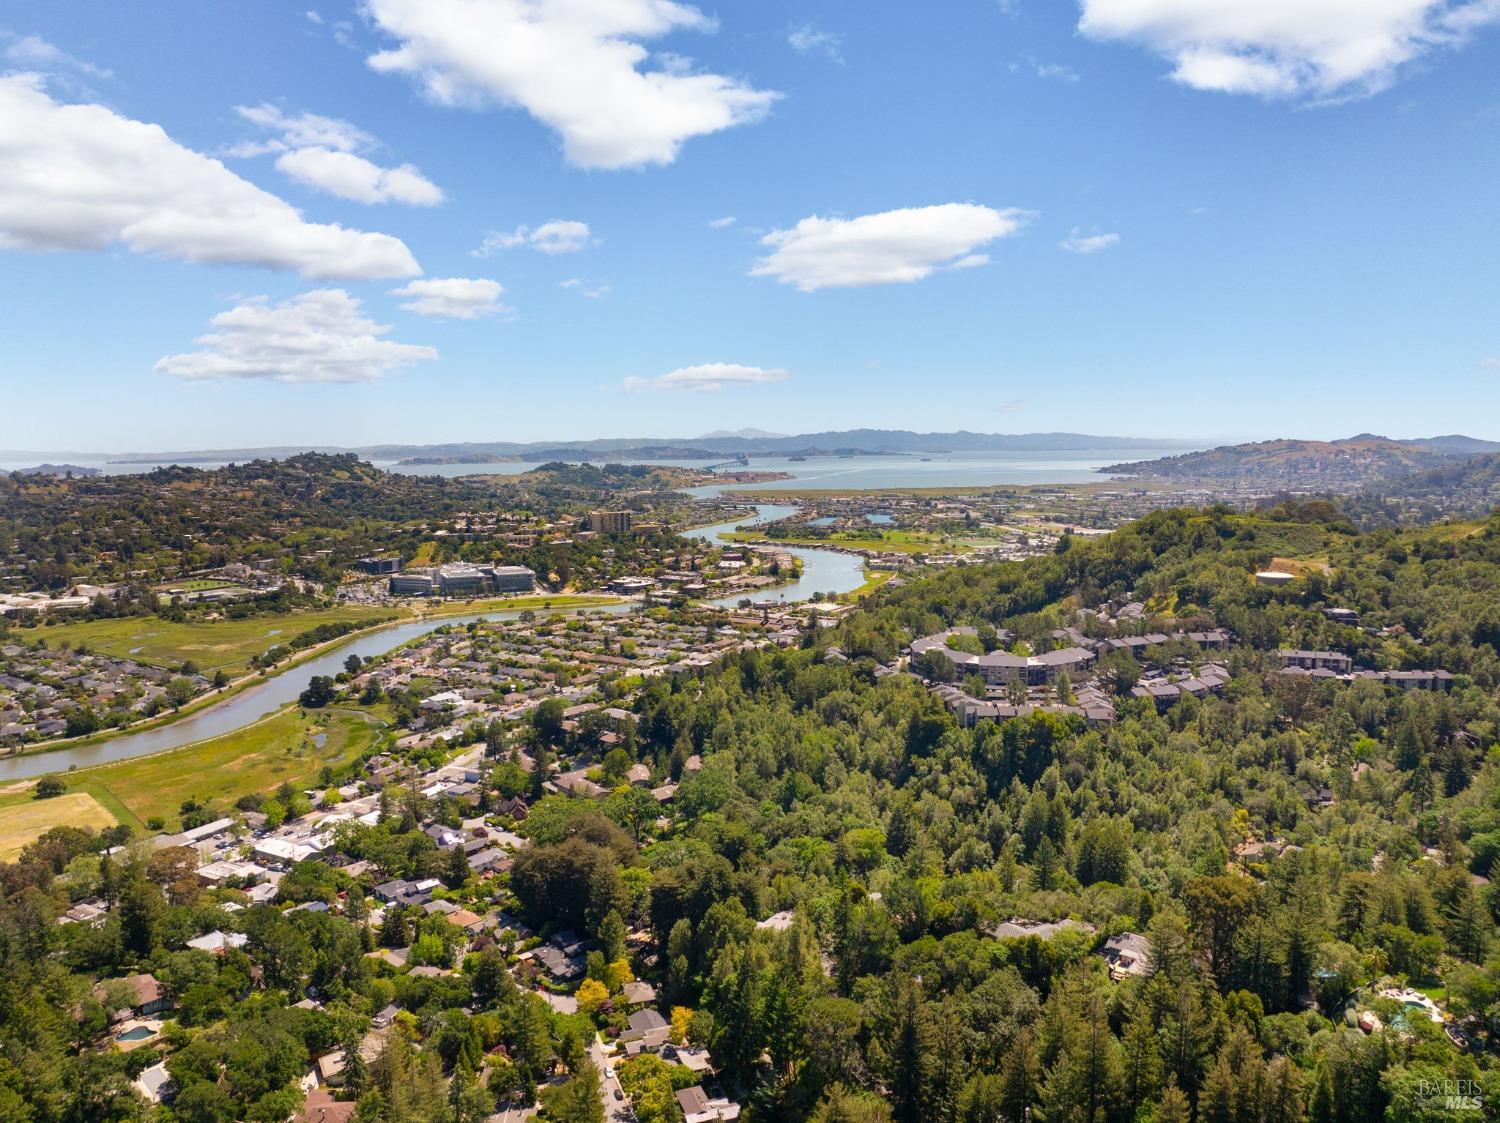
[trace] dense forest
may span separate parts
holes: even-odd
[[[284,460],[260,460],[214,469],[172,466],[145,473],[66,478],[0,473],[0,573],[21,589],[58,590],[80,580],[157,582],[235,562],[271,562],[271,571],[332,583],[359,557],[376,552],[413,553],[437,529],[465,514],[503,510],[520,522],[580,516],[601,503],[618,503],[643,512],[687,506],[690,499],[676,492],[690,474],[670,467],[549,463],[521,475],[458,478],[386,472],[349,454],[304,453]]]
[[[1488,1117],[1500,1103],[1500,895],[1489,880],[1500,845],[1500,516],[1482,524],[1360,534],[1328,505],[1308,502],[1246,516],[1224,509],[1160,512],[1101,539],[1068,539],[1048,558],[953,569],[882,590],[835,627],[810,630],[801,647],[744,651],[700,672],[645,681],[628,700],[635,730],[618,751],[681,783],[667,809],[625,785],[597,801],[543,793],[546,760],[568,747],[552,708],[495,737],[484,799],[530,799],[526,848],[506,875],[482,881],[434,846],[419,824],[457,814],[412,791],[383,800],[379,824],[348,826],[340,846],[369,866],[356,876],[317,860],[294,865],[273,903],[224,912],[235,890],[204,891],[168,850],[100,852],[120,840],[62,828],[0,870],[0,1120],[282,1120],[295,1110],[294,1082],[317,1052],[344,1048],[357,1120],[476,1120],[540,1081],[545,1119],[603,1119],[588,1042],[621,1031],[620,982],[648,978],[672,1013],[672,1039],[702,1045],[747,1119],[856,1123],[1189,1123],[1343,1123]],[[1121,690],[1114,723],[1092,728],[1073,715],[1042,713],[965,728],[900,661],[910,640],[959,623],[1046,650],[1058,628],[1117,634],[1214,625],[1234,632],[1226,691],[1160,709]],[[440,876],[458,901],[498,903],[542,936],[569,928],[593,943],[576,1013],[560,1013],[514,978],[515,933],[456,946],[442,918],[393,907],[372,927],[367,894],[378,879]],[[123,1054],[95,1047],[105,1021],[99,981],[142,969],[162,980],[176,1006],[163,1046]],[[1405,692],[1379,682],[1280,674],[1280,647],[1337,650],[1368,669],[1448,669],[1450,689]],[[696,1079],[679,1065],[646,1053],[619,1065],[641,1123],[681,1120],[672,1092]],[[163,1055],[180,1090],[173,1106],[146,1108],[127,1081]],[[365,952],[410,946],[411,960],[456,968],[431,978],[393,970]],[[70,903],[99,893],[113,905],[100,926],[54,923]],[[184,948],[187,939],[213,927],[243,932],[245,945],[214,956]],[[1303,577],[1285,588],[1258,587],[1249,576],[1278,557],[1298,559]],[[401,1011],[372,1060],[356,1047],[379,1010]],[[1129,620],[1100,611],[1128,600],[1142,606]],[[541,766],[529,779],[516,761],[523,746]],[[1115,659],[1107,673],[1123,688],[1130,669]]]

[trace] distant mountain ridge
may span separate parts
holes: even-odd
[[[781,438],[787,435],[754,428],[743,428],[736,430],[718,430],[705,434],[696,440],[709,440],[735,438]]]
[[[482,456],[513,460],[636,458],[659,458],[686,450],[715,455],[769,455],[855,453],[937,453],[999,451],[1125,451],[1133,449],[1201,448],[1201,442],[1155,438],[1139,438],[1068,433],[989,434],[969,432],[921,433],[903,430],[857,429],[782,436],[756,430],[722,431],[695,438],[618,438],[586,441],[492,442],[465,442],[430,444],[386,444],[350,447],[325,445],[119,453],[108,458],[111,463],[199,463],[288,457],[302,452],[353,453],[371,460],[388,460],[448,458],[469,463]]]
[[[1155,460],[1112,465],[1100,470],[1108,474],[1262,488],[1310,488],[1322,490],[1353,490],[1446,466],[1482,454],[1500,452],[1500,443],[1459,435],[1412,439],[1393,439],[1365,432],[1344,440],[1324,441],[1282,439],[1213,448]]]

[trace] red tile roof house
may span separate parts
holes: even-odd
[[[294,1117],[294,1123],[348,1123],[353,1117],[357,1104],[352,1101],[336,1101],[330,1093],[320,1089],[309,1093],[299,1113]]]

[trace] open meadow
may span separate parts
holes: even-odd
[[[316,787],[323,766],[337,767],[359,756],[375,742],[385,728],[383,721],[365,710],[337,708],[305,711],[295,705],[227,735],[156,755],[59,774],[68,786],[66,795],[46,800],[33,799],[30,787],[0,796],[0,860],[16,855],[23,846],[51,827],[62,825],[105,827],[121,821],[141,833],[152,819],[161,819],[169,830],[176,826],[183,801],[212,802],[218,810],[228,809],[242,794],[271,791],[287,781],[298,787]]]
[[[153,665],[174,668],[189,660],[207,675],[222,669],[233,677],[247,672],[251,658],[300,634],[324,624],[350,621],[364,624],[393,614],[389,609],[353,606],[332,609],[234,620],[176,623],[152,615],[75,622],[20,632],[21,639],[43,638],[49,647],[85,645],[89,650]]]

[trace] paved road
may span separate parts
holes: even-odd
[[[626,1123],[635,1118],[628,1099],[624,1097],[619,1081],[613,1070],[606,1061],[601,1039],[596,1035],[590,1049],[591,1057],[601,1076],[601,1097],[604,1103],[606,1123]],[[619,1099],[615,1094],[620,1092]]]
[[[534,1118],[537,1108],[533,1105],[525,1108],[508,1108],[489,1117],[488,1123],[521,1123]]]

